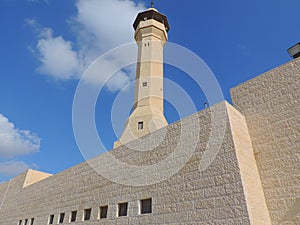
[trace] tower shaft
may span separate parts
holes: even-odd
[[[135,101],[134,110],[138,107],[149,106],[153,107],[163,112],[163,47],[167,40],[167,33],[160,29],[165,27],[156,21],[154,20],[148,20],[140,23],[139,31],[138,29],[135,36],[138,46],[138,59],[136,77],[135,97]]]
[[[136,79],[133,111],[126,122],[124,130],[119,141],[115,143],[114,147],[127,143],[137,138],[141,137],[161,128],[168,124],[164,116],[163,85],[163,48],[168,39],[167,32],[169,28],[166,17],[152,8],[139,14],[134,24],[135,30],[135,37],[138,47],[137,67],[136,74]]]

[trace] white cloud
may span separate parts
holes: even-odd
[[[0,174],[4,176],[7,176],[12,177],[10,176],[15,176],[29,169],[29,166],[25,163],[21,161],[9,161],[7,162],[1,162],[0,165]]]
[[[141,11],[145,9],[143,5],[137,4],[130,0],[76,0],[77,14],[68,20],[76,40],[72,42],[64,39],[62,35],[54,36],[51,28],[42,28],[34,19],[26,19],[26,24],[34,27],[38,34],[38,40],[36,49],[39,54],[39,59],[42,65],[38,68],[38,72],[62,80],[75,79],[79,79],[84,71],[96,58],[104,53],[108,50],[123,44],[134,41],[133,37],[134,33],[132,25],[137,14]],[[109,91],[115,91],[119,90],[129,83],[133,77],[134,70],[125,71],[121,69],[118,73],[107,86]],[[106,68],[102,68],[88,81],[91,83],[97,83],[106,82],[107,78],[105,74]],[[105,67],[112,68],[119,68],[123,59],[108,59]]]
[[[72,43],[64,40],[62,36],[54,37],[53,38],[52,31],[48,29],[39,34],[43,37],[37,42],[37,48],[40,54],[40,60],[42,64],[38,69],[40,73],[52,76],[59,79],[65,80],[77,77],[78,73],[82,72],[83,68],[80,61],[79,61],[77,53],[72,49]]]
[[[85,46],[90,47],[97,46],[101,51],[105,51],[112,48],[122,44],[134,41],[133,36],[133,30],[132,25],[137,13],[145,9],[142,5],[136,5],[133,1],[129,0],[77,0],[76,6],[78,10],[77,14],[72,21],[75,23],[82,32],[80,38],[82,38],[83,43],[79,43]],[[86,43],[85,40],[92,37],[93,37],[95,42],[91,43]]]
[[[35,152],[39,150],[40,144],[40,138],[30,132],[31,131],[25,130],[21,130],[15,127],[13,123],[9,122],[9,120],[1,114],[0,115],[0,157],[3,158],[10,158]]]

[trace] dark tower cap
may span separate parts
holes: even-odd
[[[164,24],[167,32],[171,29],[170,28],[167,17],[164,15],[160,13],[154,9],[149,9],[149,10],[139,13],[133,25],[134,29],[136,30],[138,26],[141,21],[145,21],[148,20],[153,19],[159,22]]]

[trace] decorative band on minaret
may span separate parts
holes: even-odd
[[[151,8],[143,12],[139,13],[133,25],[135,32],[135,37],[138,47],[138,51],[136,77],[135,91],[133,112],[129,117],[125,125],[125,127],[120,140],[114,143],[114,148],[130,142],[168,125],[164,115],[163,86],[163,49],[165,44],[168,40],[167,32],[169,31],[170,27],[166,16],[160,13],[155,8]]]

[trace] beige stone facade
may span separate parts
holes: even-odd
[[[33,184],[26,187],[23,184],[28,172],[23,174],[0,186],[0,195],[3,203],[0,209],[0,220],[2,225],[15,224],[22,220],[34,218],[34,224],[49,224],[49,215],[54,215],[54,225],[58,223],[60,214],[65,212],[65,220],[63,224],[69,224],[70,215],[73,210],[78,212],[75,224],[251,224],[250,210],[251,204],[246,201],[246,192],[235,147],[236,144],[243,145],[235,142],[231,129],[236,126],[229,117],[236,117],[240,120],[244,119],[242,115],[237,113],[228,103],[224,102],[212,107],[218,116],[215,120],[226,120],[226,131],[221,148],[212,164],[207,170],[199,171],[199,165],[210,135],[211,119],[210,108],[196,114],[156,132],[160,133],[167,129],[167,135],[161,145],[150,152],[139,152],[133,151],[124,146],[114,149],[111,153],[119,160],[131,164],[146,165],[156,163],[171,153],[180,140],[181,123],[190,123],[190,138],[198,137],[192,133],[198,128],[194,124],[198,121],[201,127],[208,128],[202,131],[194,153],[186,165],[175,175],[157,184],[139,187],[121,185],[110,181],[97,174],[91,165],[101,161],[102,155],[92,160],[89,164],[86,162]],[[152,214],[139,215],[139,200],[152,198]],[[117,211],[118,203],[128,202],[128,217],[117,217]],[[108,205],[108,218],[99,220],[99,207]],[[92,215],[90,221],[83,221],[84,209],[92,208]],[[255,215],[262,223],[256,223],[255,217],[252,224],[269,224],[266,215]],[[255,192],[259,194],[260,188],[255,186]],[[263,199],[258,198],[258,202],[263,203]],[[108,167],[107,172],[115,168]],[[250,169],[255,174],[256,168]]]
[[[226,102],[221,102],[173,124],[164,127],[131,142],[130,147],[122,145],[109,152],[57,174],[52,175],[30,170],[0,185],[0,225],[11,225],[79,224],[84,225],[109,224],[146,225],[150,224],[215,225],[270,225],[291,225],[300,224],[300,183],[299,177],[300,165],[299,161],[300,151],[300,57],[238,86],[231,90],[233,106]],[[106,154],[111,154],[115,159],[128,165],[135,165],[142,168],[159,163],[171,155],[173,161],[179,162],[191,148],[192,143],[193,150],[187,161],[176,171],[176,164],[171,163],[162,172],[169,171],[174,173],[158,182],[151,183],[151,174],[145,174],[149,180],[150,185],[128,185],[117,182],[132,178],[132,174],[127,174],[105,160]],[[148,142],[142,142],[145,139],[161,143],[150,151],[136,151],[137,148],[146,149]],[[107,163],[101,174],[114,174],[114,181],[100,175],[97,170],[103,163]],[[150,212],[142,214],[143,200],[151,200]],[[120,210],[125,202],[127,207],[126,216],[120,216]],[[178,145],[183,154],[173,154]],[[202,169],[206,159],[212,164],[207,164],[207,168]],[[138,175],[135,180],[146,178]],[[208,146],[212,147],[209,153]]]
[[[300,57],[238,86],[231,90],[233,105],[245,116],[261,179],[268,207],[273,224],[300,224],[300,146]]]

